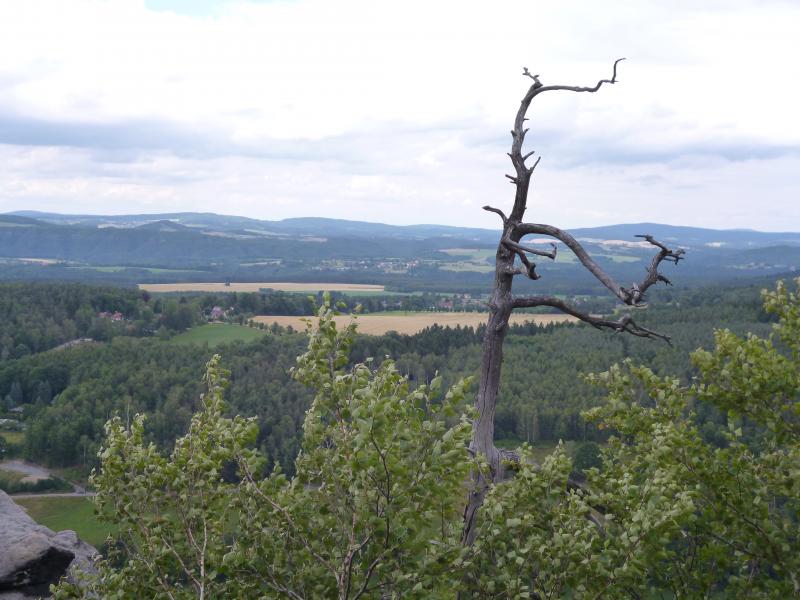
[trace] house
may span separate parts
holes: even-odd
[[[114,322],[119,322],[124,320],[123,314],[118,311],[112,312],[108,312],[104,311],[97,314],[101,318],[108,319]]]
[[[211,310],[209,316],[209,320],[217,320],[222,318],[226,315],[224,309],[218,306],[214,306]]]
[[[454,303],[452,299],[448,298],[440,300],[437,304],[439,308],[445,309],[448,310],[452,310],[454,307]]]

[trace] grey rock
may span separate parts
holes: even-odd
[[[49,583],[57,583],[64,575],[75,581],[77,571],[91,571],[97,552],[93,547],[80,540],[75,532],[69,530],[56,533],[36,522],[4,492],[0,491],[0,600],[47,596]]]

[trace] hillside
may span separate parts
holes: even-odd
[[[383,284],[401,290],[470,291],[485,289],[491,280],[492,261],[498,234],[497,230],[428,225],[401,226],[334,219],[304,218],[270,221],[206,213],[173,213],[142,215],[66,215],[26,211],[0,216],[0,279],[98,280],[115,283],[187,281],[330,281]],[[800,233],[775,233],[746,230],[718,230],[645,223],[577,229],[571,231],[608,270],[623,280],[637,280],[653,251],[635,235],[648,233],[674,246],[687,248],[689,260],[681,264],[677,281],[688,284],[707,281],[728,281],[757,276],[796,272],[800,267]],[[539,269],[554,292],[593,294],[596,288],[568,251],[562,251],[556,263],[540,260]],[[543,243],[547,240],[532,239],[531,244]]]

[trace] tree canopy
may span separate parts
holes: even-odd
[[[800,594],[798,521],[800,492],[800,296],[781,285],[764,295],[765,308],[779,318],[768,337],[717,331],[715,348],[692,354],[699,375],[688,385],[627,362],[587,379],[608,389],[608,401],[585,416],[612,434],[601,454],[601,466],[587,468],[583,485],[571,480],[572,461],[560,446],[539,465],[524,445],[513,477],[489,488],[473,546],[460,545],[461,514],[471,470],[487,466],[467,449],[473,415],[462,410],[467,380],[442,393],[440,379],[413,390],[391,361],[347,365],[354,327],[337,331],[329,303],[322,306],[306,352],[299,357],[292,376],[316,391],[305,420],[303,444],[293,478],[276,469],[264,472],[264,457],[254,447],[257,429],[252,419],[222,416],[226,374],[215,357],[208,365],[202,408],[168,457],[144,439],[145,418],[136,416],[129,430],[119,418],[109,421],[100,469],[94,476],[100,513],[120,526],[117,548],[81,590],[63,583],[55,592],[60,599],[94,593],[102,597],[239,597],[340,598],[427,597],[564,597],[621,598],[714,596],[768,598]],[[729,416],[721,444],[705,440],[696,419],[697,406],[710,402]]]

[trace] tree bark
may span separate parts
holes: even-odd
[[[472,451],[486,458],[489,469],[489,473],[476,472],[474,484],[464,515],[463,543],[470,546],[473,542],[476,532],[475,519],[490,484],[502,478],[502,466],[500,452],[494,447],[494,420],[497,397],[499,391],[503,354],[503,344],[508,328],[509,319],[513,309],[513,296],[512,291],[514,254],[500,243],[497,251],[494,286],[490,304],[490,313],[482,343],[482,358],[479,379],[479,389],[476,400],[476,407],[478,414],[473,426]],[[504,235],[511,233],[504,230]]]
[[[513,278],[520,274],[537,281],[536,265],[526,255],[540,256],[555,260],[557,245],[552,243],[552,251],[539,250],[519,243],[525,235],[536,234],[551,237],[573,252],[584,267],[622,302],[631,306],[640,306],[649,287],[659,282],[670,284],[669,280],[658,272],[659,265],[664,260],[676,263],[682,258],[683,250],[672,251],[648,235],[639,236],[660,250],[654,257],[642,282],[627,288],[622,287],[593,260],[577,240],[563,230],[547,225],[523,223],[532,174],[539,162],[538,158],[530,168],[524,163],[533,153],[521,154],[527,130],[523,128],[530,103],[539,94],[546,91],[596,92],[606,83],[615,84],[618,60],[614,62],[613,78],[601,80],[593,87],[565,86],[544,86],[537,75],[522,71],[534,81],[520,103],[511,133],[512,145],[509,155],[516,175],[505,175],[515,187],[513,209],[507,218],[502,210],[488,206],[482,207],[501,216],[503,228],[496,255],[494,284],[489,306],[490,312],[482,344],[482,356],[478,391],[475,403],[478,415],[474,424],[470,451],[484,459],[486,468],[473,474],[473,483],[464,512],[462,543],[470,546],[478,533],[477,517],[481,506],[491,486],[504,480],[504,460],[520,460],[516,453],[498,450],[494,444],[494,418],[500,384],[504,340],[508,330],[510,316],[515,308],[543,306],[554,307],[596,327],[669,341],[668,337],[637,325],[628,313],[615,320],[586,314],[562,300],[551,296],[534,296],[517,298],[512,294]],[[523,268],[514,267],[517,256]]]

